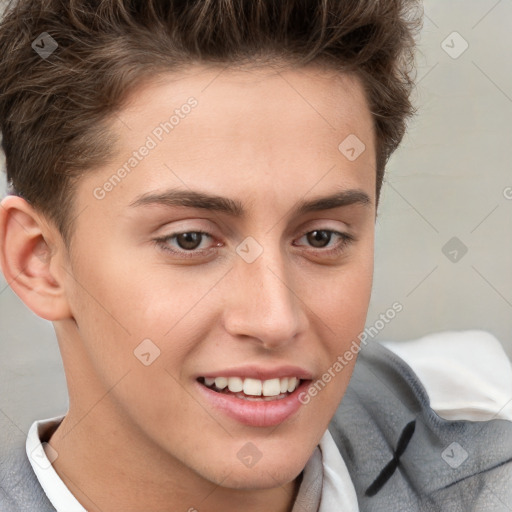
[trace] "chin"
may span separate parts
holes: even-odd
[[[269,468],[258,471],[251,470],[242,474],[242,472],[235,474],[230,474],[229,477],[222,481],[221,485],[226,488],[242,490],[259,490],[270,489],[283,486],[296,479],[304,468],[303,467],[297,468],[293,467],[293,471],[291,468],[280,468],[279,471],[274,471]]]
[[[263,457],[255,464],[251,467],[246,467],[242,464],[237,464],[228,468],[220,474],[217,472],[210,480],[225,488],[244,490],[257,490],[274,488],[285,485],[298,477],[304,468],[310,456],[309,454],[300,459],[296,457],[296,454],[292,457],[284,455],[274,454],[273,460],[265,461]]]

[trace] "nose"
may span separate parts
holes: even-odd
[[[277,249],[271,253],[267,248],[254,262],[248,263],[241,258],[235,258],[235,268],[230,273],[228,301],[223,311],[224,325],[227,332],[236,338],[242,337],[249,338],[267,350],[277,350],[293,342],[307,328],[307,317],[304,310],[305,306],[304,297],[300,297],[294,288],[298,287],[297,273]]]

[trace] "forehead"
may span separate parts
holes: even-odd
[[[225,107],[234,106],[227,111],[232,115],[236,110],[240,116],[253,111],[257,105],[264,113],[277,105],[295,106],[295,110],[287,112],[291,117],[295,111],[306,114],[308,110],[323,119],[328,125],[341,114],[343,118],[362,115],[361,108],[365,105],[368,114],[365,95],[360,79],[356,75],[338,72],[320,64],[312,64],[301,67],[279,67],[275,65],[240,65],[236,67],[194,64],[173,72],[161,73],[145,81],[142,86],[131,94],[125,103],[123,116],[130,118],[158,104],[163,107],[167,104],[174,104],[185,94],[192,95],[201,100],[203,110],[220,103]],[[166,113],[160,110],[161,115]]]
[[[356,76],[339,73],[318,64],[300,68],[281,68],[274,66],[248,66],[235,68],[214,66],[194,65],[173,73],[163,73],[154,77],[131,95],[112,125],[122,139],[118,149],[129,149],[140,141],[139,134],[153,133],[158,126],[170,121],[172,125],[172,137],[166,137],[166,145],[173,145],[173,140],[181,137],[203,137],[196,142],[208,142],[222,137],[224,141],[246,139],[258,133],[258,140],[253,141],[256,146],[267,134],[267,152],[278,149],[281,144],[305,138],[317,145],[323,143],[329,145],[344,135],[356,132],[366,145],[373,144],[373,120],[367,104],[362,85]],[[189,109],[186,104],[192,97],[197,103],[197,108]],[[178,114],[180,119],[173,118],[172,113]],[[164,130],[163,136],[168,135],[168,130]]]
[[[265,66],[238,68],[194,65],[180,71],[159,74],[134,92],[114,118],[110,128],[119,136],[114,161],[85,178],[85,192],[90,202],[92,190],[114,178],[100,207],[114,206],[125,207],[143,193],[166,188],[189,188],[252,201],[259,197],[267,203],[280,196],[292,195],[303,196],[312,188],[319,194],[334,186],[372,191],[375,187],[375,154],[373,120],[360,81],[354,76],[341,74],[320,66],[311,66],[294,69]],[[345,152],[346,140],[359,151],[364,147],[364,152],[354,161]]]

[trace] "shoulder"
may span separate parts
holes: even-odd
[[[478,341],[470,333],[464,346],[463,337],[451,343],[443,336],[434,341],[418,340],[411,349],[398,350],[400,355],[381,343],[371,342],[362,348],[346,392],[329,428],[347,466],[356,489],[360,510],[429,511],[448,510],[460,512],[467,510],[484,511],[496,510],[490,503],[512,503],[512,421],[502,418],[473,420],[461,417],[478,410],[497,416],[483,397],[492,395],[491,404],[499,402],[501,395],[495,390],[508,381],[508,361],[497,343],[482,335]],[[461,352],[483,349],[486,340],[488,349],[487,355],[493,363],[506,361],[499,376],[491,374],[474,363],[474,358],[462,357]],[[445,399],[445,410],[457,415],[459,419],[446,419],[431,407],[430,395],[439,403]],[[472,403],[471,394],[478,391],[479,384],[485,383],[495,392],[479,394],[481,401]],[[459,394],[454,387],[457,382],[460,390],[470,391],[456,404]],[[456,371],[452,370],[455,364],[461,367]]]
[[[4,415],[0,413],[0,510],[7,512],[56,512],[46,496],[32,468],[26,452],[26,436],[23,431]]]

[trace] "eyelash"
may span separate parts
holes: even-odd
[[[168,243],[170,240],[174,239],[179,235],[195,233],[194,234],[206,235],[208,237],[213,238],[209,233],[202,231],[195,231],[185,231],[173,233],[164,237],[154,239],[154,241],[160,248],[169,253],[186,259],[203,257],[209,255],[216,248],[212,248],[204,250],[196,250],[187,251],[171,249]],[[327,256],[339,256],[351,243],[355,241],[354,237],[348,234],[329,229],[314,229],[314,230],[304,233],[301,238],[315,231],[325,232],[338,235],[341,240],[339,244],[333,249],[326,250],[321,248],[313,249],[313,253],[318,251]]]

